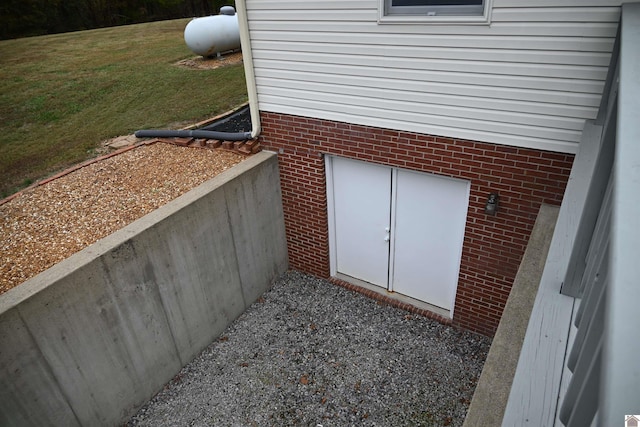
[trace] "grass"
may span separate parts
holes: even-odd
[[[210,70],[189,69],[173,65],[179,60],[195,56],[184,44],[183,32],[188,20],[182,19],[46,36],[0,41],[0,198],[11,194],[27,184],[59,170],[94,156],[101,142],[112,137],[129,134],[141,128],[175,128],[180,123],[193,123],[228,110],[246,101],[247,94],[242,64]]]

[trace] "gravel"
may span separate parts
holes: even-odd
[[[207,130],[221,132],[249,132],[252,128],[250,113],[250,107],[248,106],[242,108],[225,118],[213,124],[202,127],[203,130]]]
[[[220,338],[208,347],[188,365],[128,422],[128,426],[324,426],[461,426],[490,345],[489,338],[456,329],[375,301],[320,279],[297,272],[289,272],[279,279],[267,293],[228,328]]]
[[[149,145],[143,145],[112,157],[98,161],[52,181],[44,185],[26,190],[0,207],[0,294],[7,291],[91,244],[136,220],[243,160],[244,156],[228,151],[181,147],[160,142]]]

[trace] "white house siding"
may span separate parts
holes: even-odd
[[[378,0],[246,0],[260,110],[466,139],[564,152],[575,152],[585,119],[595,118],[617,28],[620,0],[552,1],[494,0],[490,25],[408,24],[378,23]]]

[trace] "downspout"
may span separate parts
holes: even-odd
[[[235,2],[238,15],[238,21],[245,74],[251,117],[252,128],[251,133],[251,138],[255,138],[259,136],[261,129],[260,117],[258,103],[258,97],[254,70],[253,59],[249,29],[249,25],[245,0],[237,0]]]

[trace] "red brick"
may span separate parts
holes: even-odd
[[[321,154],[337,155],[394,166],[467,179],[472,183],[453,324],[490,336],[495,332],[541,202],[560,203],[573,160],[572,155],[465,140],[460,140],[275,113],[261,112],[263,131],[260,144],[279,153],[283,204],[291,267],[322,277],[329,277],[329,256],[325,172]],[[501,197],[498,215],[490,218],[483,212],[488,193],[497,191]],[[431,313],[409,307],[413,313],[437,317]],[[362,290],[350,284],[348,289]],[[437,319],[446,322],[450,319]]]
[[[184,137],[186,138],[179,137],[181,138],[175,137],[177,138],[173,138],[174,143],[181,146],[186,146],[194,140],[194,139],[190,137]]]

